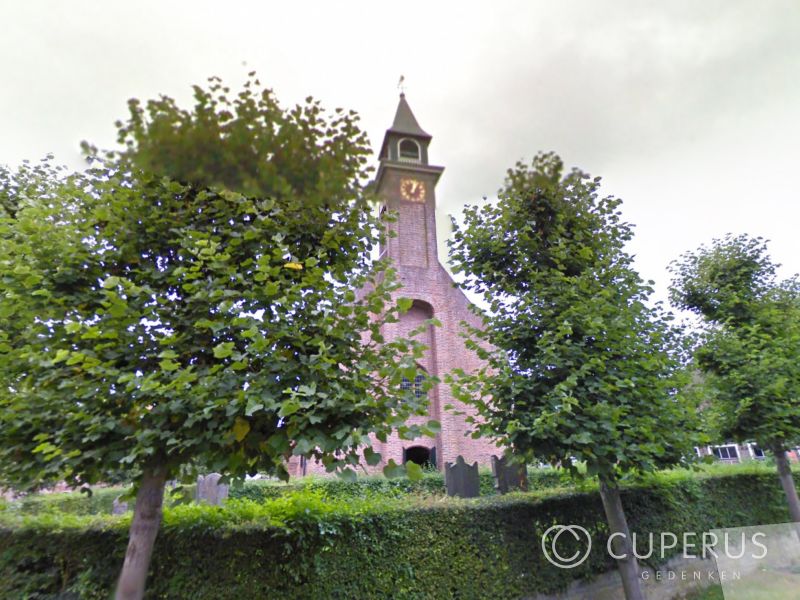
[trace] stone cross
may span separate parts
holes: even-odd
[[[205,502],[212,505],[220,505],[228,496],[229,486],[224,484],[219,484],[221,475],[217,473],[212,473],[206,476],[200,475],[197,480],[196,499],[199,502]]]
[[[526,465],[517,463],[508,463],[508,457],[504,456],[500,458],[496,456],[492,456],[492,470],[495,482],[495,490],[502,495],[515,490],[524,491],[528,490],[527,470]]]
[[[466,464],[463,456],[459,455],[454,463],[445,463],[445,480],[447,496],[458,496],[464,498],[479,497],[479,481],[478,464],[476,462],[471,465]]]

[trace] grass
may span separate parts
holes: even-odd
[[[721,586],[717,585],[713,585],[706,588],[686,597],[686,600],[724,600],[724,598]]]
[[[292,495],[301,490],[323,492],[326,497],[346,500],[357,498],[385,499],[405,497],[440,496],[444,495],[444,482],[441,472],[427,472],[422,481],[414,484],[404,479],[388,481],[381,475],[360,476],[357,482],[349,483],[339,481],[334,477],[311,476],[294,480],[288,484],[269,479],[252,481],[232,487],[230,496],[261,501],[285,495]],[[78,492],[32,494],[14,501],[0,501],[0,513],[10,510],[26,514],[37,514],[45,512],[59,512],[80,515],[110,515],[113,499],[127,492],[124,487],[109,488],[97,488],[91,496]],[[688,479],[752,473],[775,473],[775,467],[759,460],[739,464],[714,463],[697,465],[694,469],[678,469],[628,478],[625,484],[632,486],[675,483]],[[532,495],[545,496],[563,493],[594,491],[598,486],[594,478],[571,480],[563,470],[528,468]],[[493,495],[491,475],[486,469],[481,469],[482,495]],[[167,505],[176,504],[176,499],[168,494]],[[186,486],[189,499],[193,496],[193,486]]]

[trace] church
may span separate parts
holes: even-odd
[[[402,287],[394,295],[413,299],[413,305],[396,323],[386,324],[382,333],[387,341],[406,335],[429,319],[436,319],[442,326],[428,326],[423,337],[415,337],[429,348],[419,364],[429,375],[441,378],[456,367],[469,372],[480,368],[482,363],[475,353],[465,347],[461,323],[465,321],[474,326],[480,326],[480,319],[470,311],[470,303],[440,262],[437,249],[436,216],[436,185],[445,168],[429,163],[429,147],[433,137],[421,128],[402,92],[393,122],[386,132],[379,154],[379,165],[374,183],[376,192],[381,202],[381,211],[395,212],[398,218],[386,226],[396,234],[387,238],[380,250],[381,257],[391,259]],[[394,433],[385,443],[375,440],[372,447],[383,456],[381,464],[371,470],[379,470],[391,459],[400,464],[410,461],[440,469],[460,455],[469,463],[490,464],[491,456],[502,452],[488,439],[473,439],[469,435],[473,428],[464,419],[475,410],[453,399],[448,385],[440,383],[428,391],[429,415],[413,417],[408,423],[423,423],[430,419],[439,421],[442,429],[436,438],[422,437],[412,440],[402,440]],[[288,468],[292,475],[325,472],[321,465],[292,460]],[[420,380],[414,382],[404,381],[403,385],[421,394]]]

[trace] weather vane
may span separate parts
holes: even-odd
[[[401,74],[397,85],[397,86],[401,93],[405,93],[405,84],[404,86],[405,77]]]

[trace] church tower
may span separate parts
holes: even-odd
[[[438,320],[442,326],[427,325],[421,338],[418,334],[415,338],[428,348],[419,364],[428,374],[443,379],[446,374],[458,368],[468,372],[479,369],[483,364],[473,351],[466,348],[462,334],[464,321],[478,328],[481,320],[470,311],[470,303],[440,263],[437,249],[435,187],[445,168],[429,164],[428,151],[432,137],[420,127],[405,97],[401,94],[393,123],[386,132],[379,155],[379,166],[374,184],[382,209],[397,213],[397,219],[386,226],[397,235],[388,238],[380,250],[381,256],[390,260],[403,287],[395,292],[395,297],[412,298],[412,307],[396,322],[383,325],[382,335],[387,341],[406,336],[432,318]],[[391,459],[400,464],[410,461],[443,469],[446,462],[454,462],[460,454],[469,463],[490,464],[492,455],[502,452],[486,439],[473,439],[468,435],[472,430],[465,417],[476,411],[455,400],[447,384],[441,382],[428,392],[429,415],[412,417],[408,424],[422,424],[433,418],[441,423],[441,431],[435,438],[423,437],[405,441],[393,433],[385,443],[373,438],[373,448],[382,455],[381,464],[366,469],[379,472]],[[324,467],[293,457],[288,466],[291,474],[324,473]],[[421,381],[404,380],[402,385],[416,394],[424,393]],[[446,409],[451,404],[455,410]]]
[[[393,123],[385,134],[379,155],[379,166],[375,181],[375,190],[382,202],[382,210],[395,211],[397,220],[386,225],[397,235],[388,238],[380,251],[382,256],[392,261],[402,287],[395,295],[413,299],[412,308],[401,316],[399,323],[387,324],[383,335],[387,340],[406,335],[427,320],[434,318],[441,323],[440,327],[428,326],[423,339],[416,338],[429,348],[420,364],[428,374],[441,378],[454,369],[475,370],[482,366],[474,352],[466,348],[461,333],[463,320],[477,327],[481,322],[469,309],[469,302],[439,261],[436,230],[436,206],[435,187],[445,168],[429,164],[429,146],[433,137],[421,128],[405,97],[401,93]],[[423,437],[410,441],[393,436],[385,443],[375,442],[375,449],[381,453],[384,465],[390,458],[401,464],[409,460],[421,464],[429,464],[442,469],[445,462],[453,462],[459,454],[469,462],[477,461],[481,464],[489,464],[491,455],[499,452],[488,440],[474,440],[466,435],[472,429],[465,421],[465,416],[445,409],[445,405],[454,405],[457,412],[472,413],[473,409],[462,405],[454,400],[447,385],[441,382],[429,392],[430,411],[428,417],[413,417],[411,423],[435,419],[441,423],[441,432],[435,439]],[[411,387],[417,392],[420,383],[404,381],[403,385]]]
[[[379,155],[379,167],[375,182],[377,192],[383,201],[385,209],[397,212],[398,220],[392,227],[398,235],[389,239],[387,247],[381,249],[397,266],[423,268],[428,268],[437,263],[437,246],[435,220],[435,186],[445,168],[428,165],[428,147],[432,138],[418,124],[403,94],[401,94],[393,124],[387,131]]]

